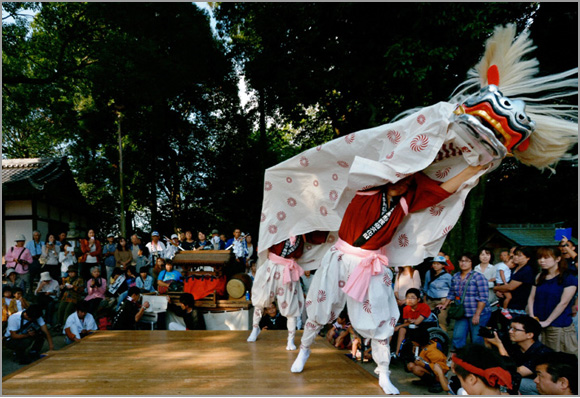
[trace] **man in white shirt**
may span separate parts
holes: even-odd
[[[160,241],[160,236],[157,231],[153,231],[151,235],[151,242],[147,243],[145,247],[149,250],[150,256],[150,260],[151,264],[155,264],[158,258],[163,258],[163,255],[166,248],[163,242]]]
[[[15,359],[20,364],[27,364],[35,360],[40,358],[40,351],[43,346],[45,336],[49,345],[49,352],[54,349],[52,338],[46,325],[41,316],[42,312],[41,308],[37,305],[31,305],[30,307],[22,311],[13,314],[9,317],[6,331],[4,335],[6,338],[4,345],[15,352]],[[27,356],[26,351],[30,346],[30,350]]]
[[[80,301],[77,305],[75,312],[70,315],[67,319],[62,333],[65,334],[65,343],[70,344],[74,342],[79,341],[84,337],[99,329],[94,318],[88,311],[89,307],[86,301]]]

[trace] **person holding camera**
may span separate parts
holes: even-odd
[[[480,327],[486,326],[491,316],[491,311],[488,300],[489,294],[488,281],[484,275],[473,270],[474,262],[474,255],[470,253],[465,253],[460,256],[459,264],[460,272],[455,273],[452,279],[452,285],[444,302],[436,307],[443,311],[453,302],[457,305],[463,306],[463,314],[456,315],[453,333],[453,347],[458,350],[466,345],[468,333],[470,334],[472,343],[479,344],[484,344],[483,340],[479,333]],[[452,311],[449,311],[448,316],[452,318]]]
[[[501,356],[508,357],[515,362],[517,368],[517,372],[522,378],[519,389],[520,394],[525,395],[538,395],[538,391],[534,380],[536,376],[536,368],[540,356],[548,352],[553,352],[553,350],[538,341],[542,328],[539,322],[535,319],[526,315],[522,315],[512,319],[509,330],[509,339],[511,344],[504,344],[495,330],[487,329],[488,333],[484,339],[486,346],[490,347],[495,346]],[[493,333],[493,337],[489,336]]]
[[[48,329],[42,317],[42,309],[37,305],[31,305],[30,307],[22,311],[13,314],[9,317],[7,328],[5,334],[5,346],[15,351],[15,359],[20,364],[27,364],[40,357],[40,351],[43,347],[45,336],[48,342],[50,352],[54,350],[54,345]],[[28,355],[26,351],[30,348]]]
[[[14,269],[17,275],[16,283],[22,285],[24,292],[29,296],[32,292],[31,279],[29,269],[29,265],[34,261],[31,253],[25,246],[26,237],[21,234],[15,237],[15,246],[11,247],[5,254],[5,258],[7,269]]]

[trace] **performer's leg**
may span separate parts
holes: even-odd
[[[303,337],[302,335],[300,350],[298,356],[292,366],[290,370],[294,373],[300,373],[303,369],[306,362],[309,357],[311,351],[310,347],[314,341],[314,340],[324,325],[318,323],[313,321],[307,320],[304,328]]]
[[[293,351],[291,350],[296,350],[296,346],[295,345],[294,340],[296,332],[296,328],[297,318],[295,317],[287,317],[288,338],[286,350]]]
[[[388,341],[388,339],[384,340],[377,340],[373,338],[371,341],[372,352],[372,356],[377,366],[375,373],[378,373],[379,377],[379,384],[386,394],[399,394],[399,390],[391,383],[389,366],[390,362],[390,351]]]
[[[247,340],[247,342],[255,342],[261,330],[260,329],[259,324],[263,314],[263,307],[255,307],[254,309],[253,322],[253,326],[252,331],[250,335]]]

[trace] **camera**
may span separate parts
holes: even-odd
[[[488,327],[480,327],[477,335],[483,338],[494,338],[494,332],[497,332],[498,330],[494,328]]]

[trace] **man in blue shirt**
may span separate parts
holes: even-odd
[[[27,242],[25,246],[30,252],[34,261],[29,265],[29,270],[31,283],[34,283],[36,278],[40,276],[41,266],[39,259],[42,254],[42,250],[45,242],[41,242],[41,233],[35,230],[33,233],[33,240]]]

